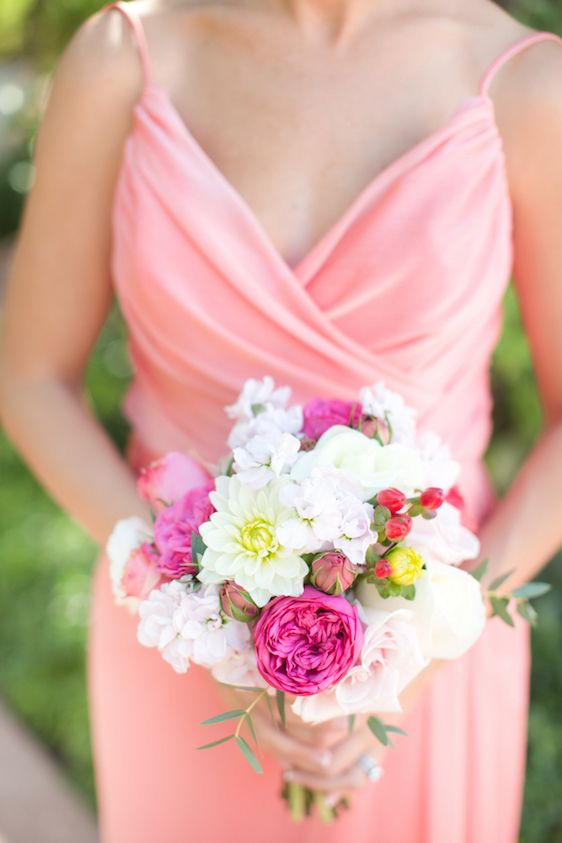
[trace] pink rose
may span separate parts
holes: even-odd
[[[314,695],[335,684],[348,672],[358,659],[363,641],[363,631],[356,609],[342,596],[327,595],[310,586],[305,586],[302,596],[273,598],[263,609],[254,629],[254,637],[258,670],[264,679],[272,686],[280,690],[302,696]]]
[[[326,399],[316,398],[308,402],[303,409],[304,422],[303,431],[308,438],[317,439],[327,430],[336,424],[356,427],[361,416],[362,408],[360,402],[350,402],[334,399]]]
[[[203,485],[191,489],[175,503],[160,512],[154,524],[154,541],[161,555],[158,561],[158,569],[170,578],[176,579],[188,574],[195,575],[199,568],[192,558],[192,532],[199,532],[200,525],[208,520],[214,509],[209,497],[209,492],[215,488],[212,480]]]
[[[141,498],[148,501],[156,512],[160,511],[167,505],[173,504],[183,497],[188,490],[209,480],[210,476],[208,472],[201,464],[191,457],[178,452],[171,452],[141,470],[137,482],[137,489]]]
[[[151,545],[145,542],[139,547],[133,550],[125,566],[121,581],[121,587],[126,596],[144,599],[162,582],[162,576],[157,566],[158,558]]]

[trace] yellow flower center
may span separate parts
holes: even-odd
[[[276,551],[279,545],[272,524],[258,517],[248,522],[240,529],[240,542],[243,548],[248,552],[261,558],[267,557]]]

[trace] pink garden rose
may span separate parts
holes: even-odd
[[[282,691],[302,696],[314,695],[336,684],[355,664],[360,654],[363,641],[363,631],[356,609],[342,596],[333,596],[322,593],[311,586],[306,586],[302,595],[298,597],[279,597],[272,600],[264,607],[254,629],[254,637],[258,670],[264,679],[272,686]]]
[[[171,452],[162,458],[151,463],[146,467],[142,469],[137,480],[137,489],[141,498],[148,501],[154,510],[158,512],[168,505],[176,503],[190,489],[208,481],[210,476],[207,470],[196,460],[189,456],[178,452]]]
[[[350,402],[334,399],[326,399],[316,398],[309,401],[303,408],[303,431],[308,439],[317,439],[327,430],[335,425],[349,425],[356,427],[361,416],[362,408],[360,402]]]
[[[215,488],[213,480],[191,489],[175,503],[160,512],[154,524],[154,540],[160,554],[158,565],[159,570],[168,577],[176,579],[188,574],[195,575],[198,570],[197,564],[192,560],[192,532],[199,532],[200,525],[208,520],[214,509],[209,497],[209,492]]]
[[[145,599],[153,589],[159,586],[162,581],[162,575],[157,566],[158,557],[149,543],[144,542],[141,546],[133,550],[125,566],[121,581],[121,586],[126,596],[141,599]]]

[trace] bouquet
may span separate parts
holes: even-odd
[[[234,733],[205,745],[204,749],[234,740],[255,772],[261,772],[251,711],[258,700],[275,701],[280,729],[284,727],[286,700],[303,722],[320,723],[346,714],[351,730],[355,715],[365,714],[373,736],[387,745],[389,732],[402,731],[386,725],[380,715],[401,710],[400,693],[432,659],[455,659],[469,649],[482,633],[487,613],[479,581],[486,562],[470,574],[458,565],[479,555],[479,541],[463,519],[463,501],[456,484],[461,469],[437,434],[417,432],[415,412],[381,382],[361,388],[357,401],[315,398],[303,406],[289,403],[290,391],[268,377],[246,380],[236,402],[224,409],[233,423],[228,439],[230,452],[220,460],[214,478],[192,458],[173,451],[141,471],[138,480],[139,494],[152,505],[153,524],[135,517],[118,522],[106,545],[115,599],[139,614],[137,640],[146,647],[155,647],[176,672],[185,673],[192,662],[207,667],[218,681],[256,694],[248,707],[212,716],[205,724],[238,720]],[[491,584],[490,602],[494,613],[510,624],[512,603],[525,618],[533,619],[528,597],[540,595],[547,587],[535,582],[506,596],[496,593],[508,573]],[[345,804],[329,807],[319,794],[293,784],[282,790],[296,820],[316,807],[323,819],[332,819]]]

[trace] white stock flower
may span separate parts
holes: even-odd
[[[287,386],[276,388],[272,376],[266,375],[260,380],[252,378],[246,380],[235,403],[225,407],[225,411],[228,417],[236,419],[245,418],[253,418],[256,412],[260,412],[260,408],[270,405],[272,407],[285,408],[290,397],[291,389]]]
[[[464,570],[433,559],[426,559],[426,571],[416,583],[416,596],[412,602],[400,597],[381,598],[374,585],[362,582],[357,587],[356,596],[365,609],[374,608],[389,611],[406,608],[412,611],[412,622],[425,658],[455,659],[465,653],[479,638],[485,626],[485,608],[481,589],[477,580]]]
[[[425,487],[432,486],[439,487],[447,491],[454,485],[458,478],[461,468],[460,464],[454,460],[447,444],[434,432],[426,432],[419,437],[418,446],[425,469]]]
[[[118,521],[107,541],[105,551],[110,563],[109,568],[113,594],[117,603],[127,605],[132,609],[138,605],[138,600],[127,597],[122,585],[122,581],[126,565],[130,558],[133,550],[139,547],[144,542],[151,542],[153,538],[152,530],[148,523],[138,516],[134,516]]]
[[[248,592],[257,605],[262,606],[273,596],[286,595],[299,596],[304,588],[304,578],[309,568],[295,549],[285,546],[278,536],[278,527],[294,514],[280,502],[280,491],[289,480],[285,477],[270,481],[267,486],[254,491],[243,484],[236,475],[216,477],[216,489],[208,495],[216,510],[199,530],[206,547],[201,559],[201,569],[197,577],[204,582],[222,582],[231,578]]]
[[[258,427],[256,432],[243,446],[235,447],[233,451],[234,459],[234,469],[242,482],[254,489],[263,488],[273,477],[278,477],[295,463],[300,446],[300,440],[296,437],[289,433],[280,431],[277,427],[267,424]]]
[[[179,673],[186,672],[191,661],[206,667],[211,667],[225,660],[233,650],[241,651],[247,648],[250,635],[247,625],[233,620],[226,620],[221,613],[219,591],[214,585],[203,585],[199,591],[192,591],[178,580],[173,580],[153,590],[147,599],[141,602],[139,609],[140,620],[137,631],[137,640],[146,647],[157,647],[163,657]]]
[[[462,524],[459,509],[445,501],[436,512],[436,517],[429,520],[419,517],[412,519],[412,527],[408,537],[408,545],[421,552],[425,551],[431,558],[447,564],[458,565],[464,561],[476,558],[480,550],[480,542],[476,535]]]
[[[360,398],[364,413],[365,412],[383,420],[387,414],[392,430],[392,442],[411,445],[415,442],[416,416],[416,411],[407,405],[401,395],[388,389],[381,380],[371,386],[365,386],[360,391]]]
[[[424,468],[418,452],[413,448],[400,444],[393,443],[382,447],[379,442],[343,425],[334,425],[321,435],[313,449],[302,453],[291,470],[291,477],[300,481],[310,474],[316,466],[336,468],[342,471],[361,486],[361,498],[366,501],[376,492],[390,486],[396,487],[407,494],[411,494],[415,488],[423,488],[424,476]]]
[[[241,652],[232,651],[226,659],[213,666],[211,670],[213,677],[218,681],[224,684],[230,685],[250,687],[267,687],[267,683],[258,671],[257,666],[255,651],[250,645],[246,650]]]
[[[250,379],[246,381],[236,403],[228,406],[225,409],[228,416],[237,420],[230,432],[228,438],[228,444],[231,449],[245,445],[253,436],[263,431],[265,425],[282,433],[288,433],[295,434],[301,431],[303,422],[303,414],[301,405],[286,406],[292,390],[288,387],[281,387],[276,389],[273,380],[270,376],[265,376],[261,381]]]

